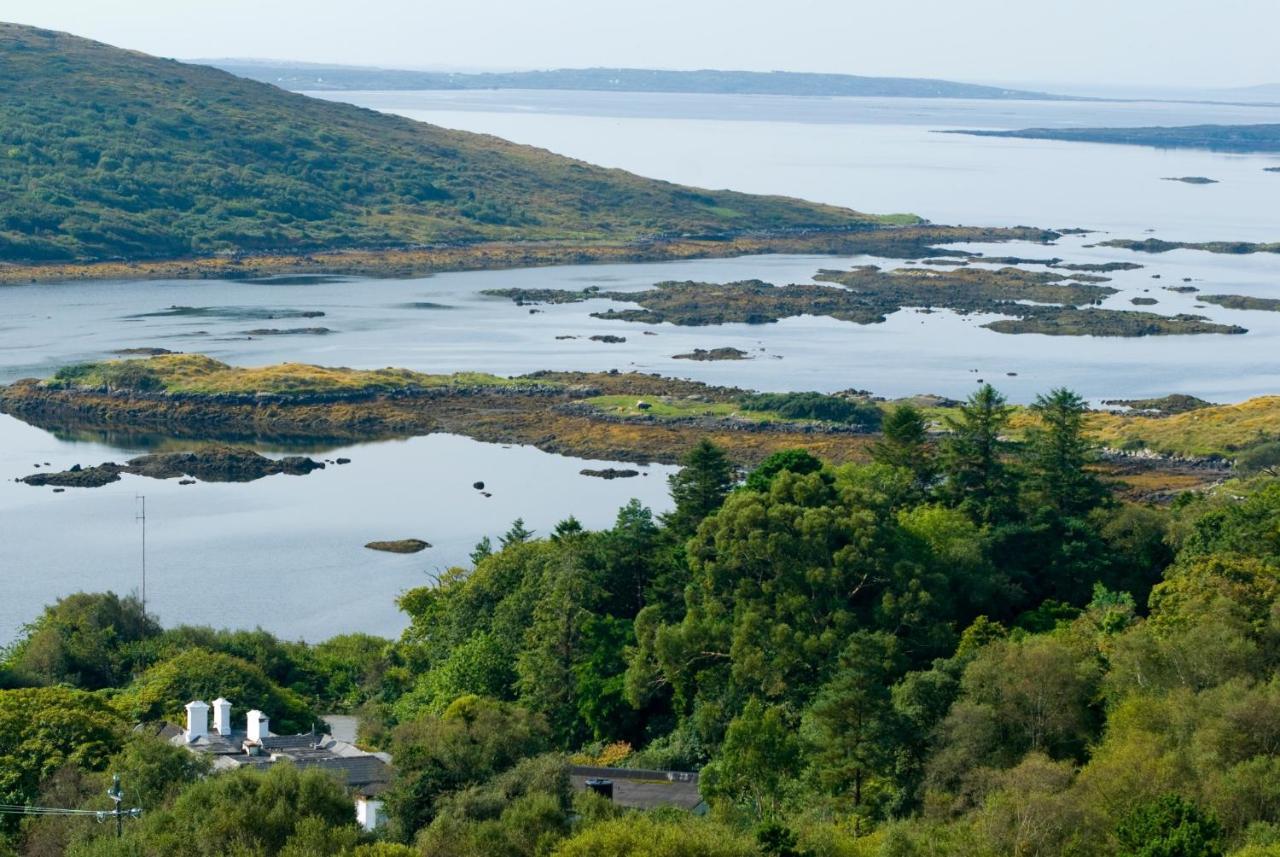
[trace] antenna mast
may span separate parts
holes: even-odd
[[[140,506],[135,519],[141,523],[141,599],[143,615],[146,616],[146,499],[145,495],[136,495],[135,498]]]

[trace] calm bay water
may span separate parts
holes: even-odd
[[[939,134],[938,129],[1280,123],[1280,108],[1147,102],[1046,102],[495,91],[453,92],[327,93],[323,96],[454,128],[492,134],[596,163],[697,186],[789,195],[875,212],[912,212],[939,223],[1093,228],[1139,238],[1147,228],[1170,240],[1277,240],[1280,175],[1262,172],[1263,167],[1280,163],[1280,157]],[[1160,180],[1165,177],[1198,175],[1219,179],[1218,185],[1192,186]]]
[[[1280,297],[1280,256],[1219,256],[1183,251],[1153,256],[1087,246],[1106,234],[1064,238],[1058,246],[996,245],[965,248],[990,255],[1059,256],[1073,262],[1138,261],[1146,268],[1115,274],[1109,307],[1130,308],[1131,297],[1155,297],[1157,313],[1194,312],[1250,328],[1248,335],[1115,339],[999,335],[979,327],[986,318],[902,311],[881,325],[862,326],[816,318],[705,328],[651,327],[589,318],[606,302],[541,307],[539,314],[478,292],[503,287],[638,290],[667,279],[809,282],[819,268],[895,262],[859,257],[776,256],[654,264],[581,266],[449,274],[406,280],[339,279],[307,284],[198,281],[84,283],[0,288],[0,382],[48,375],[58,366],[132,347],[163,347],[253,365],[290,360],[365,368],[400,366],[426,371],[481,370],[510,375],[539,369],[638,370],[767,390],[864,388],[888,397],[924,392],[963,396],[979,377],[995,382],[1017,402],[1064,383],[1095,399],[1184,392],[1226,402],[1280,390],[1280,314],[1196,307],[1195,298],[1162,289],[1188,278],[1203,291]],[[0,574],[8,597],[0,601],[0,642],[8,639],[52,599],[79,589],[129,591],[138,585],[139,541],[134,494],[149,497],[149,601],[164,621],[254,627],[314,640],[353,629],[394,635],[402,625],[394,595],[465,559],[481,535],[497,536],[519,515],[541,532],[571,513],[595,528],[632,496],[661,511],[669,468],[647,467],[647,477],[606,482],[578,475],[582,461],[444,435],[312,452],[353,462],[304,477],[277,476],[249,484],[185,486],[130,477],[110,487],[56,493],[11,482],[47,460],[58,469],[124,459],[145,449],[137,440],[56,437],[0,416]],[[1132,104],[1011,103],[501,92],[497,93],[346,93],[331,96],[453,127],[482,131],[668,180],[806,197],[873,211],[912,211],[941,223],[1091,227],[1121,238],[1277,240],[1280,175],[1262,172],[1277,158],[941,135],[940,128],[1280,121],[1276,109]],[[719,345],[748,349],[754,359],[724,364],[672,360],[674,354]],[[434,547],[415,556],[377,555],[361,547],[367,540],[425,538]],[[325,336],[248,337],[248,329],[323,326],[333,331]],[[324,318],[263,320],[282,310],[320,311]],[[1193,187],[1160,178],[1206,175],[1222,183]],[[626,336],[621,345],[590,342],[599,332]],[[208,308],[199,315],[163,313],[174,305]],[[469,486],[483,479],[494,495],[486,500]]]

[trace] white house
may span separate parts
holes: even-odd
[[[301,768],[316,768],[331,771],[346,785],[354,800],[357,821],[366,830],[373,830],[387,820],[380,796],[390,783],[392,772],[390,756],[384,753],[370,753],[330,735],[313,733],[285,736],[271,733],[269,717],[257,709],[247,712],[244,730],[234,729],[231,718],[232,702],[220,697],[212,703],[213,731],[209,725],[210,705],[201,700],[193,700],[186,705],[187,721],[185,730],[168,723],[162,733],[173,745],[185,747],[188,751],[211,755],[214,770],[227,770],[243,767],[266,767],[278,761],[286,760]]]

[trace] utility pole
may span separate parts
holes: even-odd
[[[135,519],[141,523],[141,596],[142,610],[145,618],[146,612],[146,500],[145,495],[136,495],[135,499],[139,502],[139,509]]]
[[[0,804],[0,816],[14,815],[21,816],[60,816],[91,817],[101,824],[114,816],[116,822],[117,839],[123,836],[123,819],[128,818],[141,818],[143,810],[137,807],[122,809],[123,792],[119,775],[113,775],[113,783],[106,793],[114,803],[114,810],[101,810],[38,806],[15,804]]]
[[[114,774],[112,785],[107,791],[107,795],[113,800],[115,807],[112,812],[101,814],[105,816],[114,816],[116,820],[117,838],[121,838],[123,833],[123,820],[126,816],[134,818],[140,817],[142,812],[140,808],[122,809],[121,804],[124,796],[119,775]]]

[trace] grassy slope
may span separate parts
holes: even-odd
[[[738,231],[861,226],[885,221],[843,209],[784,198],[698,190],[605,169],[494,138],[443,129],[343,104],[312,99],[205,67],[165,60],[50,31],[0,23],[0,261],[94,260],[112,258],[164,258],[231,250],[301,250],[343,247],[394,247],[426,243],[509,239],[628,240],[660,234],[723,234]]]

